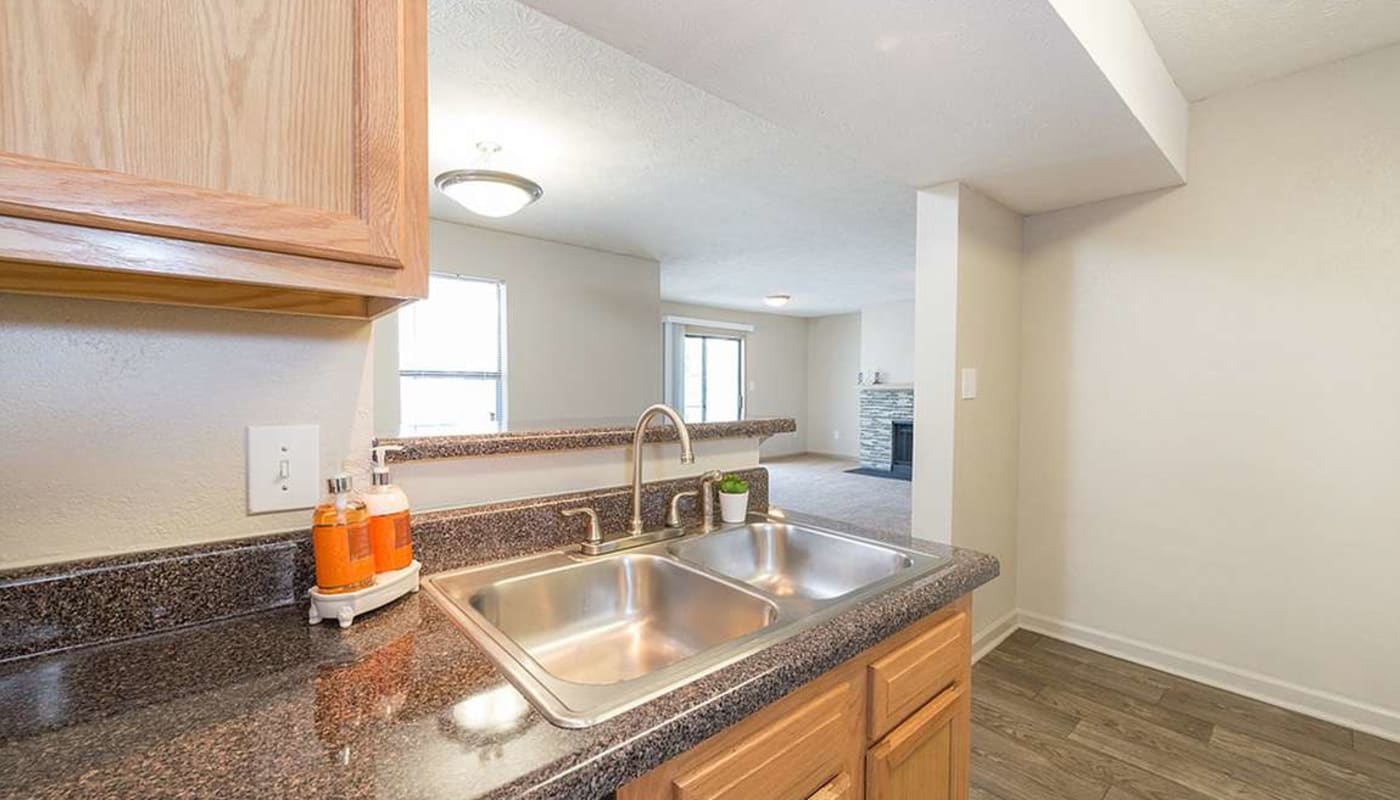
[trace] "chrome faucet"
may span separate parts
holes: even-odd
[[[646,409],[639,418],[635,428],[632,449],[631,497],[632,511],[629,526],[629,535],[637,536],[643,533],[642,511],[642,453],[646,428],[651,419],[658,413],[668,416],[677,429],[681,447],[681,464],[689,464],[695,461],[688,429],[679,414],[672,407],[662,404],[655,404]]]
[[[573,509],[563,512],[566,516],[581,514],[588,516],[590,523],[589,539],[578,546],[584,555],[599,555],[681,536],[685,533],[678,522],[671,524],[672,519],[679,520],[678,498],[673,498],[667,520],[668,527],[645,533],[641,516],[642,502],[642,453],[646,428],[652,417],[659,413],[667,415],[677,429],[681,447],[681,462],[685,464],[694,463],[694,458],[689,432],[679,414],[669,406],[658,404],[645,409],[635,427],[632,449],[631,516],[627,535],[604,542],[596,514],[592,509]]]

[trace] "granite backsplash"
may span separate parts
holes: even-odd
[[[301,602],[315,578],[308,530],[257,537],[0,571],[0,661],[171,630]],[[414,515],[415,554],[427,573],[564,547],[585,539],[584,520],[562,517],[560,510],[587,505],[595,508],[608,535],[625,530],[630,513],[630,487],[616,487],[422,513]],[[699,477],[650,482],[643,491],[643,518],[648,528],[661,527],[669,499],[677,492],[698,488]],[[735,472],[749,481],[751,510],[768,510],[768,472],[759,467]],[[683,505],[685,523],[699,521],[697,503]]]

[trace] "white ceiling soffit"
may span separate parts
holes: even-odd
[[[1127,0],[754,0],[589,0],[525,0],[529,5],[743,108],[871,164],[894,179],[916,188],[961,179],[1022,213],[1038,212],[1183,182],[1175,144],[1184,147],[1186,104],[1169,80],[1131,75],[1135,63],[1160,63],[1146,36],[1124,38],[1114,26],[1139,25]],[[1156,103],[1159,113],[1145,125],[1134,113]],[[1160,92],[1165,83],[1166,93],[1145,104],[1143,92]],[[1147,53],[1125,53],[1131,47],[1146,48]]]
[[[1181,90],[1194,101],[1400,41],[1400,0],[1133,0],[1145,27]]]
[[[545,187],[543,200],[510,218],[488,220],[471,215],[436,191],[430,192],[432,217],[652,259],[662,262],[662,295],[667,299],[773,313],[761,300],[767,294],[791,294],[795,300],[780,312],[804,317],[852,311],[863,305],[912,298],[915,192],[842,153],[831,151],[711,95],[513,0],[430,0],[430,174],[474,166],[476,141],[491,140],[504,146],[494,166],[525,175]]]

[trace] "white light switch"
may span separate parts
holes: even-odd
[[[977,370],[974,368],[965,368],[961,370],[961,388],[960,397],[965,400],[972,399],[976,399],[978,395],[977,378]]]
[[[290,425],[286,426],[248,426],[247,431],[247,485],[248,511],[253,514],[314,507],[318,499],[320,455],[318,425]]]

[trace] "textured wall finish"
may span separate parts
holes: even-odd
[[[1400,50],[1397,46],[1216,97],[1195,105],[1187,187],[1029,218],[1025,227],[1020,521],[1020,604],[1030,612],[1194,657],[1269,681],[1298,697],[1320,698],[1357,722],[1400,734],[1400,639],[1394,635],[1400,599],[1400,411],[1400,138]],[[1304,595],[1301,586],[1327,586],[1326,593]]]
[[[506,420],[529,425],[574,420],[626,419],[660,399],[661,366],[659,266],[653,261],[435,220],[430,225],[430,267],[433,271],[504,281],[506,288]],[[397,347],[375,347],[376,433],[382,436],[398,435],[397,401]],[[375,325],[375,336],[397,339],[396,320],[388,317]]]
[[[371,435],[369,324],[279,315],[0,294],[0,428],[6,436],[0,451],[0,565],[11,566],[216,540],[304,527],[309,511],[248,516],[245,495],[245,426],[252,424],[319,424],[322,475],[337,470],[348,455],[363,457]]]
[[[880,371],[882,383],[909,384],[914,383],[914,351],[915,303],[910,301],[868,306],[861,309],[860,352],[860,372],[864,373],[864,381],[872,381],[876,370]]]
[[[1400,40],[1400,4],[1392,0],[1131,0],[1177,84],[1191,101],[1377,48]]]
[[[850,314],[808,319],[808,415],[806,436],[808,452],[851,458],[859,455],[859,414],[857,392],[855,386],[860,360],[861,314]]]
[[[949,541],[995,554],[1013,575],[1018,556],[1016,507],[1019,451],[1019,336],[1022,217],[966,186],[951,183],[920,192],[918,304],[916,360],[917,382],[913,512],[913,531],[917,537]],[[974,636],[983,636],[1016,609],[1017,587],[1012,581],[983,588],[974,603]],[[959,372],[972,367],[979,371],[977,398],[962,399],[959,389]]]
[[[672,300],[764,312],[763,295],[783,291],[798,298],[786,312],[806,316],[853,311],[862,304],[909,297],[907,275],[912,259],[913,193],[906,186],[873,173],[851,153],[829,150],[513,0],[434,0],[430,5],[430,161],[433,173],[474,164],[476,141],[489,138],[504,145],[498,166],[530,176],[546,189],[543,201],[507,219],[482,221],[434,190],[430,199],[433,217],[663,261],[663,293]]]
[[[1114,83],[1130,84],[1119,68],[1138,69],[1120,35],[1082,37],[1048,0],[942,0],[935,2],[880,0],[853,5],[847,0],[735,0],[634,2],[630,0],[526,0],[528,4],[738,106],[865,163],[912,188],[956,180],[971,184],[1019,211],[1042,211],[1181,182],[1182,174],[1153,136],[1159,117],[1134,114],[1144,88],[1156,105],[1172,108],[1167,127],[1185,127],[1185,103],[1169,81],[1161,80],[1123,97]],[[1099,22],[1108,3],[1137,23],[1124,0],[1082,0],[1092,22]],[[1162,69],[1145,36],[1139,37],[1131,54]],[[1106,43],[1113,53],[1096,52]]]

